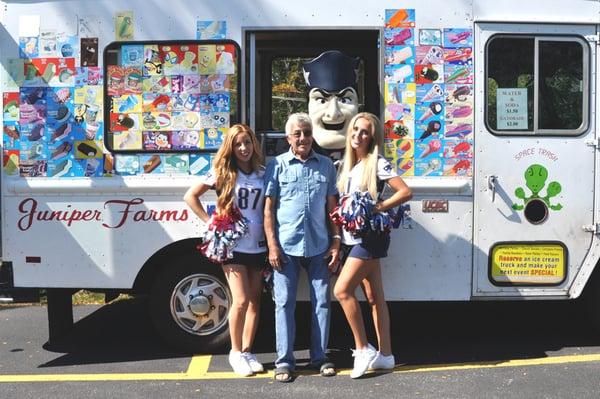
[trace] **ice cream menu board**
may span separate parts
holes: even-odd
[[[105,114],[105,147],[116,155],[116,171],[121,174],[154,173],[193,173],[195,160],[205,165],[209,160],[208,156],[220,147],[223,135],[232,123],[236,123],[239,113],[237,96],[239,61],[239,47],[234,42],[227,40],[211,41],[153,42],[117,42],[109,44],[105,52],[105,84],[104,88]]]
[[[384,39],[385,43],[385,155],[396,167],[398,173],[404,176],[430,177],[437,176],[472,177],[473,143],[473,31],[467,28],[440,28],[418,27],[414,9],[390,9],[385,11]]]

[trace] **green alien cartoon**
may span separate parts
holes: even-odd
[[[527,188],[532,192],[531,196],[526,197],[524,189],[521,187],[516,188],[515,193],[516,197],[523,200],[524,205],[513,204],[512,207],[515,210],[523,210],[526,204],[533,199],[540,199],[551,209],[557,211],[562,209],[562,205],[558,203],[554,205],[550,205],[550,198],[557,196],[561,192],[562,188],[560,183],[556,181],[553,181],[548,184],[545,197],[541,197],[540,194],[545,185],[548,175],[548,171],[544,166],[537,164],[531,164],[526,170],[524,174]]]

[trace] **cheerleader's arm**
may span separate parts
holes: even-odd
[[[386,181],[386,183],[395,191],[391,197],[385,200],[378,202],[375,206],[375,210],[378,212],[382,212],[394,208],[399,205],[412,199],[412,192],[411,190],[400,176],[396,176]]]
[[[202,182],[198,182],[200,183],[195,184],[188,189],[183,198],[186,203],[195,214],[205,223],[207,223],[209,219],[209,216],[199,198],[207,191],[212,188],[211,186],[206,184]]]

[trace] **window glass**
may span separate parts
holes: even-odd
[[[488,48],[488,123],[491,129],[498,131],[533,131],[534,85],[534,50],[535,42],[533,38],[498,38],[491,41]]]
[[[588,81],[586,64],[588,55],[584,42],[578,39],[516,36],[492,38],[487,47],[487,125],[490,130],[498,134],[577,134],[584,130],[585,124],[587,101],[585,88]]]
[[[583,108],[583,49],[580,43],[564,41],[539,41],[540,62],[539,93],[539,129],[576,129],[582,124],[583,118],[582,112]]]

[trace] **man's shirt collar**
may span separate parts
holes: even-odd
[[[291,147],[290,147],[284,158],[289,163],[295,160],[299,162],[303,162],[298,158],[297,158],[293,152]],[[307,161],[314,158],[319,162],[319,158],[316,153],[312,148],[311,151],[309,155],[306,160]]]

